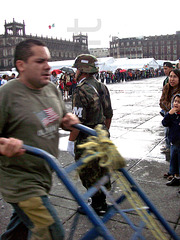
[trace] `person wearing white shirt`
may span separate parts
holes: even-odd
[[[3,85],[7,83],[8,79],[8,75],[4,74],[6,75],[3,75],[1,82],[1,85]]]

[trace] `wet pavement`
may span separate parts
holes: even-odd
[[[159,101],[161,94],[163,81],[163,77],[112,84],[108,85],[111,94],[112,104],[114,110],[114,114],[110,131],[111,135],[111,139],[118,148],[119,152],[123,155],[126,160],[127,164],[126,168],[134,179],[139,185],[146,195],[179,236],[180,236],[180,197],[178,194],[179,187],[166,187],[166,179],[163,178],[163,174],[168,171],[169,165],[169,155],[162,154],[160,149],[164,144],[164,129],[161,124],[162,118],[160,114]],[[87,217],[81,215],[77,224],[76,229],[72,238],[72,229],[73,221],[77,216],[76,212],[77,204],[71,195],[57,177],[54,174],[54,182],[50,197],[53,204],[57,210],[62,221],[66,232],[66,239],[74,239],[75,240],[80,239],[85,232],[92,226]],[[117,215],[107,223],[107,226],[117,240],[121,240],[131,239],[133,231],[121,216]],[[60,131],[61,135],[60,144],[60,156],[59,160],[63,167],[67,166],[75,160],[66,152],[68,137],[68,133],[64,131]],[[3,201],[0,195],[0,234],[4,231],[9,219],[11,211],[11,207]],[[79,179],[76,174],[71,174],[72,180],[80,192],[85,192]],[[145,239],[150,240],[155,239],[150,232],[145,231]],[[113,190],[119,197],[121,191],[116,185]],[[71,112],[71,102],[66,102],[67,109]],[[131,214],[134,221],[139,221],[136,214]]]

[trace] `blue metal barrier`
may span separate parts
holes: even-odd
[[[99,188],[106,194],[109,199],[111,198],[107,190],[103,185],[108,181],[106,176],[101,179],[93,186],[83,195],[79,193],[77,189],[69,177],[68,173],[74,170],[79,166],[83,164],[83,159],[81,159],[77,162],[65,168],[62,167],[59,162],[55,157],[43,150],[33,147],[27,145],[23,145],[23,147],[29,154],[37,156],[46,160],[50,166],[56,173],[59,178],[64,184],[69,191],[77,202],[84,210],[87,216],[94,226],[94,227],[87,232],[82,238],[84,240],[90,240],[94,239],[98,236],[102,237],[106,240],[115,240],[115,239],[104,223],[106,223],[113,215],[117,213],[121,214],[126,221],[129,225],[135,232],[135,233],[132,239],[145,239],[142,234],[142,230],[146,224],[141,220],[139,227],[135,226],[131,221],[126,214],[126,212],[134,211],[134,209],[120,209],[119,204],[126,200],[126,196],[124,195],[120,196],[117,200],[112,199],[112,206],[106,213],[103,218],[100,218],[91,207],[86,203],[88,198],[93,195],[97,192]],[[177,235],[172,229],[164,218],[160,214],[154,206],[136,183],[127,171],[123,168],[124,169],[119,169],[130,184],[132,190],[136,192],[146,205],[148,212],[153,214],[158,220],[167,232],[175,240],[180,240],[180,239]],[[74,127],[90,135],[97,136],[97,134],[95,130],[87,127],[77,123]]]

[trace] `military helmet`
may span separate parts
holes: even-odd
[[[78,56],[77,56],[75,60],[74,65],[71,67],[79,69],[81,72],[88,73],[97,73],[99,70],[97,63],[98,61],[96,57],[92,55],[88,54],[82,54]]]

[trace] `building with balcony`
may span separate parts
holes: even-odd
[[[89,53],[88,48],[88,36],[86,35],[81,34],[77,35],[73,35],[73,40],[71,41],[59,39],[50,38],[41,36],[41,37],[38,36],[26,35],[25,30],[25,24],[24,20],[23,23],[17,23],[13,18],[13,22],[9,23],[8,24],[5,20],[5,31],[3,35],[0,35],[0,70],[12,70],[10,69],[14,67],[14,51],[17,44],[22,41],[30,38],[39,40],[46,44],[47,48],[48,47],[51,54],[51,60],[54,61],[67,60],[71,59],[75,59],[76,56],[83,53]]]
[[[170,35],[153,36],[145,37],[146,36],[135,38],[126,38],[120,39],[117,37],[113,37],[111,42],[110,43],[110,56],[112,57],[119,58],[123,58],[125,57],[133,59],[134,58],[154,58],[158,60],[169,60],[173,61],[177,60],[180,56],[180,31],[177,31],[176,34]]]

